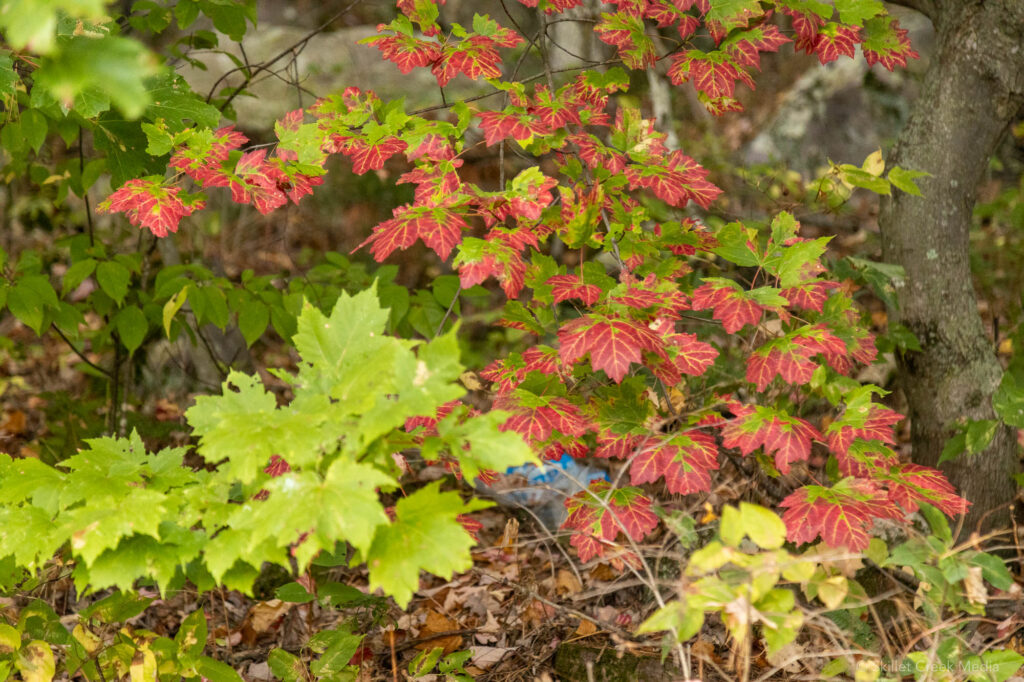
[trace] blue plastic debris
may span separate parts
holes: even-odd
[[[566,517],[564,500],[584,489],[595,479],[610,480],[606,471],[586,465],[564,452],[558,461],[545,461],[543,469],[531,464],[510,468],[495,485],[480,491],[495,498],[499,504],[509,507],[525,507],[551,530],[557,529]]]

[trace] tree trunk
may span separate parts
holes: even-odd
[[[990,158],[1014,117],[1024,107],[1024,3],[1020,0],[937,0],[925,4],[938,31],[936,48],[920,94],[890,156],[889,163],[932,174],[918,181],[925,198],[914,197],[894,189],[893,197],[883,202],[880,219],[884,260],[904,266],[907,278],[898,290],[898,320],[916,334],[923,350],[906,354],[901,361],[901,382],[909,403],[914,462],[934,467],[957,419],[994,419],[991,399],[1003,374],[977,309],[969,261],[969,234],[977,188]],[[972,457],[965,454],[941,467],[972,506],[964,532],[1010,527],[1009,511],[1017,488],[1010,475],[1019,469],[1014,429],[1001,424],[987,450]]]

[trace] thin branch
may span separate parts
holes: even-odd
[[[451,315],[455,306],[459,299],[459,297],[463,290],[461,283],[460,283],[453,297],[451,302],[438,326],[435,336],[440,336],[444,329],[445,324]]]
[[[247,75],[244,81],[226,100],[220,107],[222,111],[248,86],[256,75],[264,71],[269,71],[271,65],[297,50],[303,49],[312,38],[325,30],[335,21],[346,14],[363,1],[361,0],[355,0],[294,43],[271,58],[255,66]],[[207,102],[211,100],[217,88],[225,78],[236,72],[245,71],[249,64],[231,69],[221,75],[211,88],[206,98]]]
[[[108,377],[108,379],[113,379],[113,374],[109,371],[88,359],[70,340],[59,327],[54,324],[52,327],[60,337],[79,358],[90,367]]]
[[[85,206],[88,235],[90,247],[94,246],[94,229],[91,206],[87,187],[83,186],[83,198]],[[84,147],[83,128],[79,128],[78,150],[80,179],[84,176]]]

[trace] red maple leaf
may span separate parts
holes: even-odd
[[[613,542],[620,533],[624,532],[635,541],[641,540],[656,528],[659,519],[651,509],[651,500],[634,488],[610,489],[610,484],[602,479],[590,482],[588,489],[565,499],[568,515],[561,528],[577,531],[569,542],[576,548],[581,561],[588,561],[596,556],[602,556],[605,550],[616,547]]]
[[[522,356],[524,363],[524,370],[527,372],[536,371],[545,374],[556,374],[559,370],[559,360],[557,350],[548,346],[542,345],[538,345],[523,351]]]
[[[829,445],[836,453],[846,453],[854,439],[877,440],[887,444],[895,443],[892,426],[904,419],[902,415],[875,402],[849,402],[842,417],[831,423],[826,430],[826,437]]]
[[[233,126],[227,126],[207,135],[202,132],[194,135],[183,145],[176,148],[167,165],[181,170],[202,186],[228,186],[226,181],[218,182],[213,179],[218,176],[225,177],[221,164],[228,159],[231,152],[239,148],[249,140],[246,136],[235,130]]]
[[[441,87],[446,86],[459,72],[474,80],[481,77],[488,78],[500,78],[502,74],[500,67],[501,59],[496,47],[513,47],[523,40],[520,36],[504,28],[508,32],[500,37],[495,36],[473,35],[457,43],[445,45],[438,60],[432,65],[432,71]]]
[[[633,69],[645,69],[653,66],[657,60],[653,42],[646,34],[646,27],[639,12],[626,12],[620,11],[613,13],[601,13],[601,21],[594,26],[594,30],[600,40],[618,48],[620,58],[627,67]]]
[[[433,416],[420,415],[407,418],[405,422],[404,427],[407,432],[411,432],[418,427],[425,427],[424,435],[437,435],[436,427],[437,423],[453,412],[456,408],[462,406],[461,402],[457,400],[453,400],[442,404],[436,410]]]
[[[636,484],[655,481],[662,476],[670,493],[689,494],[695,492],[708,492],[711,488],[711,470],[719,469],[717,448],[714,438],[702,432],[692,431],[665,438],[657,437],[649,438],[642,446],[630,465],[631,483]]]
[[[880,16],[865,22],[864,31],[864,40],[861,44],[861,48],[866,60],[869,65],[879,64],[892,72],[897,66],[906,68],[908,59],[919,59],[919,54],[911,48],[910,42],[907,36],[907,30],[900,28],[898,22],[895,18],[887,16]]]
[[[485,379],[496,383],[498,393],[508,393],[521,383],[530,372],[538,372],[548,375],[559,374],[560,366],[557,351],[549,346],[539,345],[525,350],[521,354],[515,353],[504,359],[495,360],[480,372],[480,376]]]
[[[806,349],[809,355],[820,354],[833,368],[842,373],[849,368],[850,364],[848,357],[849,353],[845,342],[836,336],[823,324],[817,324],[803,327],[792,332],[788,335],[794,343]]]
[[[658,518],[651,508],[653,502],[636,489],[624,488],[615,491],[611,496],[610,501],[611,511],[624,533],[635,541],[641,540],[653,531],[658,526]],[[592,485],[590,489],[594,490],[597,486]]]
[[[770,24],[748,30],[738,35],[735,39],[730,38],[727,45],[723,44],[723,48],[732,59],[737,66],[745,66],[755,68],[760,68],[760,52],[777,52],[782,45],[791,41],[774,25]]]
[[[705,208],[721,193],[720,189],[705,179],[708,171],[678,150],[673,150],[662,165],[650,160],[642,164],[630,164],[625,171],[631,189],[642,187],[649,189],[657,196],[673,206],[682,207],[689,201],[693,201]]]
[[[508,203],[500,212],[516,219],[517,228],[523,226],[523,222],[532,223],[540,219],[542,211],[552,203],[553,197],[551,190],[558,186],[558,180],[531,169],[517,175],[510,183],[510,190],[505,193]],[[537,234],[530,230],[514,229],[504,233],[508,242],[516,248],[522,249],[527,245],[537,248]]]
[[[547,284],[552,285],[552,293],[555,304],[573,298],[581,299],[586,305],[594,305],[601,297],[601,289],[595,285],[582,283],[577,275],[557,275],[547,279]]]
[[[560,358],[568,366],[589,353],[593,371],[603,370],[615,383],[621,383],[632,362],[640,363],[642,359],[641,352],[647,350],[664,357],[660,338],[646,326],[625,318],[585,316],[568,323],[557,332],[560,342]]]
[[[453,263],[458,270],[461,283],[464,289],[482,282],[491,276],[497,278],[506,295],[510,298],[517,297],[525,283],[526,266],[519,249],[502,239],[500,234],[490,234],[487,239],[468,238],[463,241],[460,252]]]
[[[578,109],[574,103],[563,96],[567,88],[561,88],[555,96],[546,85],[538,85],[534,93],[534,102],[529,106],[528,111],[537,116],[541,123],[549,129],[556,129],[565,128],[571,124],[582,125]]]
[[[734,283],[722,280],[716,280],[706,283],[694,291],[691,306],[695,310],[713,309],[713,317],[721,321],[725,330],[729,333],[735,333],[747,324],[757,325],[761,319],[763,308],[745,295]]]
[[[519,0],[524,6],[543,9],[546,14],[560,13],[566,10],[574,8],[582,4],[583,0]]]
[[[206,202],[198,199],[187,204],[178,197],[181,188],[164,186],[160,180],[139,178],[129,180],[98,206],[99,212],[124,212],[130,223],[135,226],[148,228],[156,237],[166,237],[169,232],[176,232],[181,219],[204,207]]]
[[[480,283],[492,276],[499,280],[503,290],[509,298],[515,298],[521,290],[524,284],[524,267],[514,267],[521,262],[511,265],[503,262],[494,256],[489,254],[482,256],[480,260],[462,262],[458,270],[461,284],[464,289]]]
[[[632,308],[641,310],[664,305],[667,297],[663,293],[630,286],[624,293],[616,294],[609,299],[615,303],[624,305]]]
[[[526,140],[535,135],[543,135],[551,133],[550,129],[541,122],[539,118],[524,111],[516,111],[521,108],[508,107],[502,111],[485,111],[477,114],[480,120],[480,128],[484,131],[486,145],[490,146],[502,140],[510,137],[518,141]]]
[[[597,434],[597,446],[593,454],[598,458],[608,458],[625,459],[633,454],[646,437],[631,433],[618,433],[608,428],[604,428]]]
[[[425,158],[432,161],[449,161],[455,159],[455,152],[448,138],[437,134],[429,134],[424,136],[415,149],[406,152],[407,159],[411,162],[421,158]]]
[[[370,170],[380,170],[390,157],[407,149],[407,143],[394,136],[389,136],[371,143],[361,138],[353,137],[335,141],[340,142],[340,146],[333,147],[352,160],[353,166],[352,171],[357,175],[363,174]]]
[[[450,161],[440,161],[434,160],[431,164],[418,166],[413,170],[405,173],[400,176],[396,184],[403,184],[412,183],[417,185],[414,194],[414,204],[439,206],[448,205],[457,201],[459,196],[458,191],[462,184],[456,169],[462,166],[462,159],[455,159]]]
[[[436,24],[436,18],[438,17],[437,0],[397,0],[397,9],[412,21],[420,24],[422,32],[426,35],[431,36],[439,33],[439,29]],[[444,5],[447,0],[440,0],[439,4]]]
[[[780,295],[787,299],[791,307],[801,309],[822,312],[824,304],[831,294],[832,290],[839,288],[839,283],[825,280],[814,280],[807,282],[803,282],[797,286],[781,290]]]
[[[793,29],[797,36],[795,48],[797,51],[803,49],[810,55],[813,51],[813,44],[820,28],[825,22],[823,18],[814,12],[808,11],[805,12],[788,8],[782,8],[782,11],[790,16],[792,20]]]
[[[821,64],[826,64],[837,59],[841,56],[854,57],[856,45],[861,42],[858,28],[854,26],[845,26],[831,22],[821,27],[814,41],[812,49],[817,55]]]
[[[918,503],[923,502],[934,506],[950,516],[966,513],[971,503],[965,499],[957,495],[955,489],[942,472],[936,469],[911,463],[907,463],[891,469],[889,474],[882,477],[887,486],[889,499],[898,504],[908,513],[916,512],[919,507]]]
[[[580,157],[586,165],[592,169],[600,167],[607,169],[610,173],[615,174],[622,172],[626,165],[626,157],[616,150],[606,146],[596,137],[590,133],[582,132],[568,136],[568,140],[576,144],[579,150]]]
[[[713,364],[719,353],[714,347],[707,343],[699,341],[695,334],[683,333],[670,335],[666,340],[676,350],[672,360],[681,373],[693,376],[701,376]]]
[[[437,43],[418,39],[414,37],[397,32],[393,34],[373,36],[359,42],[375,45],[384,58],[396,64],[403,74],[409,74],[414,68],[432,66],[441,56],[441,49]],[[376,31],[380,32],[388,28],[387,24],[379,24]]]
[[[712,99],[733,97],[735,90],[735,82],[739,79],[748,79],[741,69],[737,68],[729,54],[722,52],[706,53],[700,50],[688,50],[687,52],[674,55],[668,73],[671,83],[678,85],[688,81],[692,82],[695,89]]]
[[[785,337],[770,342],[750,355],[747,361],[746,380],[756,385],[758,391],[764,391],[776,376],[780,376],[789,383],[802,386],[810,381],[817,366],[810,358],[814,354],[812,350],[795,342],[790,338]]]
[[[234,176],[230,178],[228,183],[234,201],[238,203],[252,203],[264,216],[288,202],[288,198],[282,186],[291,187],[289,179],[278,166],[266,160],[266,149],[258,149],[243,154],[235,167]]]
[[[545,404],[532,406],[526,405],[512,396],[496,398],[495,408],[511,411],[511,415],[502,426],[502,430],[510,430],[538,442],[546,441],[555,433],[576,437],[583,436],[590,428],[590,423],[580,412],[578,407],[564,398],[550,398]]]
[[[483,529],[483,523],[465,514],[460,514],[456,516],[456,521],[462,526],[475,542],[479,542],[478,532]]]
[[[841,475],[862,478],[877,478],[884,473],[889,471],[891,466],[898,464],[898,457],[891,449],[876,441],[866,441],[857,439],[851,442],[846,450],[834,450],[838,469]]]
[[[763,446],[765,454],[774,454],[775,464],[781,473],[788,474],[794,461],[806,461],[810,456],[812,440],[823,440],[822,435],[809,422],[763,406],[752,407],[733,404],[729,408],[736,416],[724,425],[722,432],[724,447],[738,447],[744,456]]]
[[[855,342],[855,346],[852,352],[854,359],[863,364],[868,365],[873,363],[877,355],[877,348],[875,342],[875,337],[870,332],[866,332],[862,330],[854,330]]]
[[[682,18],[687,16],[671,2],[667,0],[648,0],[643,10],[643,16],[646,18],[656,22],[659,28],[664,28],[674,24]]]
[[[791,494],[779,504],[785,509],[782,518],[787,527],[787,536],[790,541],[799,544],[810,542],[819,536],[830,547],[846,547],[855,552],[866,548],[869,541],[868,530],[875,519],[898,519],[903,515],[874,481],[848,478],[829,488],[818,486],[805,486]]]
[[[410,247],[419,238],[441,258],[446,260],[452,249],[460,242],[462,230],[469,227],[460,215],[444,208],[405,205],[394,209],[392,218],[377,225],[370,236],[355,248],[353,252],[368,244],[375,261],[381,262],[397,249],[404,249]]]

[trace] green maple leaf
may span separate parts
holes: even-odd
[[[294,402],[289,408],[278,410],[275,396],[265,390],[258,377],[232,372],[224,384],[222,396],[200,396],[193,407],[186,412],[186,417],[200,439],[200,453],[210,462],[227,461],[220,467],[223,474],[245,484],[252,483],[268,463],[272,454],[278,454],[294,466],[317,460],[321,448],[338,438],[338,423],[331,420],[337,411],[324,396]]]
[[[214,580],[219,584],[227,584],[227,576],[233,573],[244,575],[248,573],[250,568],[253,573],[258,572],[256,568],[267,562],[289,567],[287,550],[273,538],[266,538],[262,541],[254,543],[248,530],[240,530],[226,527],[204,545],[204,562]]]
[[[466,570],[472,566],[470,551],[475,542],[456,519],[459,514],[464,514],[490,505],[477,499],[465,504],[456,492],[439,492],[440,482],[435,482],[399,501],[395,507],[396,517],[395,523],[380,528],[366,557],[370,572],[370,591],[380,587],[394,598],[403,609],[419,586],[419,571],[424,570],[449,579],[454,573]]]
[[[208,461],[215,462],[228,458],[225,472],[245,483],[252,482],[274,453],[273,443],[275,439],[277,402],[275,396],[264,389],[258,378],[232,371],[223,385],[223,393],[219,396],[200,396],[193,407],[186,411],[186,418],[200,440],[200,452]]]
[[[184,546],[171,545],[147,536],[137,535],[122,540],[116,548],[102,553],[88,568],[83,564],[78,564],[74,573],[76,585],[80,590],[87,586],[97,589],[113,586],[131,590],[137,578],[146,577],[153,578],[162,589],[166,589],[176,578],[180,578],[182,569],[189,560],[198,554],[199,548],[195,540]]]
[[[440,405],[459,398],[465,394],[465,390],[454,383],[463,369],[458,360],[458,342],[455,329],[421,347],[418,356],[410,350],[404,350],[394,358],[393,381],[390,394],[377,394],[374,406],[363,415],[359,422],[359,429],[363,443],[367,443],[393,429],[402,425],[409,416],[432,416]]]
[[[751,17],[758,16],[763,13],[759,0],[714,0],[704,18],[706,22],[710,21],[720,23],[726,32],[738,27],[745,27]]]
[[[145,447],[138,433],[134,431],[128,439],[98,438],[86,441],[88,448],[65,460],[61,465],[72,472],[67,476],[61,498],[61,506],[66,507],[74,503],[96,497],[109,497],[113,495],[128,495],[132,489],[140,487],[145,484],[153,459],[146,452]],[[168,462],[160,460],[159,465],[166,468]]]
[[[457,459],[465,479],[471,482],[483,469],[496,470],[503,470],[511,466],[518,466],[529,462],[540,463],[537,458],[521,436],[513,432],[502,432],[497,429],[507,419],[508,415],[499,411],[493,411],[486,414],[473,417],[458,425],[454,420],[442,420],[438,426],[439,436],[450,444],[450,451]],[[467,450],[462,447],[468,445]]]
[[[886,12],[885,7],[880,0],[835,0],[835,5],[838,10],[840,19],[844,23],[855,25],[862,25],[867,20]]]
[[[303,387],[318,393],[327,394],[349,407],[353,413],[360,413],[374,403],[377,387],[386,387],[390,378],[389,366],[383,364],[377,365],[370,361],[385,362],[405,343],[384,335],[389,312],[380,306],[374,286],[353,296],[342,292],[329,318],[307,302],[297,320],[297,332],[292,339],[302,359],[299,368],[298,381]]]
[[[458,361],[458,343],[453,331],[421,347],[418,358],[413,349],[416,343],[385,336],[384,331],[388,318],[388,310],[380,306],[374,287],[353,296],[342,294],[329,318],[311,306],[306,305],[298,320],[298,330],[293,340],[302,358],[297,379],[302,388],[297,391],[296,403],[312,394],[326,395],[335,401],[336,416],[361,415],[350,429],[358,438],[356,449],[402,425],[408,416],[433,414],[439,404],[462,397],[464,390],[454,383],[462,369]]]
[[[15,504],[31,499],[34,505],[56,513],[55,494],[63,484],[64,477],[55,469],[35,459],[27,458],[11,459],[7,454],[0,454],[0,504]]]
[[[282,546],[295,542],[303,534],[308,533],[296,549],[296,557],[303,568],[322,548],[333,548],[338,541],[346,541],[364,553],[369,550],[377,528],[389,522],[376,492],[379,487],[394,488],[398,483],[389,476],[370,466],[351,461],[342,456],[332,464],[323,478],[313,472],[288,473],[273,479],[266,484],[269,495],[265,501],[247,504],[236,515],[237,520],[230,524],[231,528],[248,532],[251,546],[270,538]]]
[[[4,529],[0,536],[0,556],[13,555],[18,566],[34,569],[38,557],[48,560],[63,542],[54,527],[52,516],[38,507],[29,506],[19,507],[0,507],[0,528]]]
[[[63,513],[59,520],[61,532],[71,539],[72,550],[90,565],[104,550],[116,547],[121,539],[137,534],[151,536],[159,540],[159,528],[162,521],[172,516],[171,507],[164,494],[146,489],[133,489],[130,494],[117,496],[107,495],[90,499],[88,505]]]

